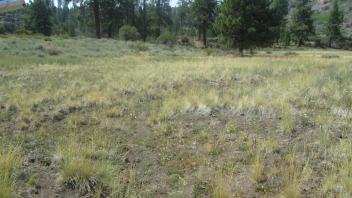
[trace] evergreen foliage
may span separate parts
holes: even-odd
[[[302,46],[309,38],[311,36],[314,34],[314,29],[312,15],[313,15],[312,4],[311,0],[294,0],[293,3],[293,7],[292,12],[290,17],[289,30],[291,37],[299,46]]]
[[[29,16],[27,21],[26,22],[26,27],[33,32],[38,33],[40,33],[47,36],[50,36],[52,32],[52,26],[53,26],[51,18],[52,14],[52,10],[49,6],[49,2],[45,0],[33,0],[28,6],[28,12]]]
[[[241,54],[244,49],[252,49],[257,46],[263,46],[269,44],[273,42],[274,35],[271,28],[273,26],[274,18],[272,10],[270,8],[270,2],[267,0],[258,0],[254,1],[242,0],[224,0],[220,7],[218,11],[218,16],[215,23],[215,27],[217,31],[225,40],[229,45],[233,46],[237,46]]]
[[[209,27],[213,21],[214,19],[215,8],[217,4],[217,0],[195,0],[192,7],[194,19],[199,32],[198,34],[200,39],[203,41],[203,45],[206,46],[207,44],[207,32]]]
[[[341,28],[343,21],[344,16],[342,12],[340,11],[337,0],[335,0],[333,4],[333,6],[329,16],[327,25],[326,30],[326,34],[329,40],[329,46],[331,46],[332,42],[335,41],[336,41],[342,38],[341,29]]]

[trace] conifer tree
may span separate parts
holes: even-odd
[[[275,19],[276,24],[275,31],[277,42],[279,42],[287,44],[288,39],[289,36],[287,32],[287,16],[289,12],[289,1],[287,0],[274,0],[272,4],[273,9],[274,13]]]
[[[274,22],[272,10],[270,8],[270,0],[257,0],[253,1],[243,0],[224,0],[220,6],[218,11],[218,15],[215,22],[215,28],[225,40],[229,45],[237,47],[242,55],[244,49],[251,49],[257,46],[261,46],[269,44],[273,41],[273,34],[271,30]]]
[[[52,32],[52,27],[53,25],[51,20],[52,12],[52,11],[49,6],[49,2],[45,0],[34,0],[34,1],[30,3],[28,7],[29,17],[27,21],[26,22],[26,28],[33,31],[33,32],[40,33],[47,36],[50,36]]]
[[[215,9],[217,2],[216,0],[195,0],[192,7],[194,19],[198,29],[199,33],[199,37],[201,37],[204,46],[206,47],[207,43],[207,32],[209,27],[213,21],[214,17]]]
[[[293,3],[293,9],[290,18],[289,29],[289,33],[290,33],[293,40],[300,46],[304,45],[305,41],[307,41],[309,37],[310,36],[314,34],[314,30],[313,23],[312,14],[313,14],[311,2],[310,0],[294,0]]]
[[[344,18],[343,14],[340,10],[339,8],[338,1],[336,0],[333,2],[333,6],[328,19],[326,30],[326,34],[329,40],[329,47],[331,47],[333,41],[335,41],[342,38],[341,31],[341,26],[343,22],[343,18]]]

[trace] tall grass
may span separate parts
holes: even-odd
[[[56,155],[58,160],[57,162],[60,166],[64,184],[69,188],[79,191],[82,196],[90,195],[94,195],[98,197],[102,197],[106,196],[113,197],[138,197],[135,181],[135,173],[133,168],[128,169],[124,172],[120,172],[119,166],[109,159],[109,154],[112,150],[111,143],[109,139],[101,134],[93,133],[92,136],[86,137],[81,137],[77,135],[72,135],[68,138],[64,138],[62,143],[58,146]]]
[[[18,170],[21,164],[21,156],[19,150],[19,148],[17,147],[4,148],[3,146],[0,146],[0,197],[3,198],[9,198],[15,196],[15,183],[16,173]]]

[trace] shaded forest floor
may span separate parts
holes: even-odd
[[[352,84],[352,52],[331,50],[263,50],[250,57],[236,57],[233,52],[214,49],[203,50],[189,47],[171,46],[105,40],[14,37],[0,37],[0,197],[219,197],[350,197],[352,192],[352,136],[351,132]]]

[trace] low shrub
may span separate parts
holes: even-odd
[[[17,35],[30,35],[34,34],[30,31],[25,29],[20,29],[15,32]]]
[[[163,44],[174,44],[176,43],[176,39],[175,35],[168,31],[166,31],[162,33],[161,34],[157,39],[157,42]]]
[[[72,160],[68,160],[63,166],[63,175],[64,181],[67,186],[72,189],[78,189],[82,195],[84,195],[95,190],[96,186],[99,182],[97,177],[97,168],[93,167],[92,163],[88,160],[80,159],[74,159]],[[85,165],[87,164],[92,164],[89,166]]]
[[[121,40],[128,41],[135,41],[140,39],[140,33],[138,31],[136,27],[128,25],[125,25],[121,27],[119,31],[119,37]]]
[[[340,58],[339,57],[338,55],[323,55],[320,57],[328,59],[336,58]]]
[[[149,49],[149,48],[146,44],[139,42],[137,43],[136,43],[129,45],[129,49],[130,48],[136,51],[148,51]]]
[[[11,197],[13,196],[15,180],[16,176],[15,177],[16,172],[20,165],[20,154],[18,149],[17,148],[5,149],[0,147],[0,197]]]
[[[287,56],[298,56],[299,54],[298,53],[289,51],[290,52],[286,52],[282,55]]]
[[[51,56],[57,56],[63,53],[61,50],[54,48],[56,47],[49,46],[39,45],[39,46],[35,48],[35,49],[43,52]]]
[[[53,40],[49,37],[45,37],[44,40],[45,41],[51,41]]]
[[[59,49],[50,48],[45,50],[47,51],[46,52],[51,56],[57,56],[63,53],[61,52],[63,51],[57,50]]]
[[[5,34],[5,29],[3,25],[4,24],[0,24],[0,34]]]
[[[215,48],[205,48],[204,51],[208,56],[212,55],[216,55],[220,50]]]
[[[177,41],[179,45],[190,45],[190,41],[188,37],[186,36],[182,36],[181,39],[180,37],[178,41]]]
[[[107,143],[105,139],[101,139],[97,136],[94,136],[94,141],[86,142],[90,140],[87,140],[80,142],[78,137],[71,136],[69,140],[65,139],[65,141],[58,145],[56,158],[55,161],[60,169],[62,177],[62,181],[66,188],[77,190],[81,196],[91,197],[91,195],[100,195],[97,197],[108,197],[111,193],[111,197],[115,197],[112,194],[115,188],[115,183],[120,183],[120,179],[115,177],[117,168],[109,160],[109,153],[107,149],[101,147]]]

